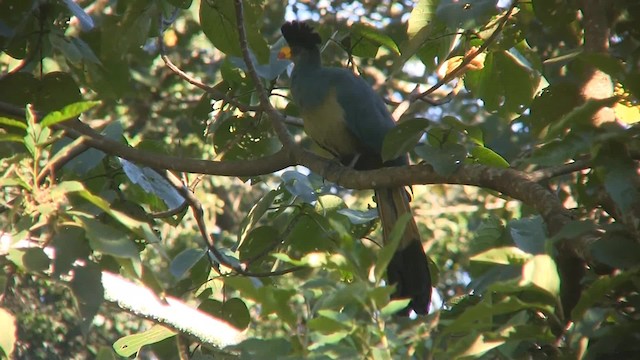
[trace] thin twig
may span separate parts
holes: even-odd
[[[486,50],[497,38],[506,24],[519,1],[515,0],[513,2],[497,26],[495,30],[483,43],[476,51],[464,57],[461,63],[453,70],[447,74],[433,86],[424,92],[414,97],[411,101],[421,100],[431,94],[444,85],[460,75],[464,70],[466,66],[472,62],[475,58]]]
[[[158,47],[161,59],[162,59],[167,67],[174,73],[184,80],[193,85],[208,93],[217,100],[222,100],[234,106],[243,112],[259,110],[260,106],[248,106],[239,101],[238,101],[215,88],[207,85],[185,73],[170,60],[166,54],[163,38],[162,28],[157,39]]]
[[[556,177],[569,174],[589,168],[593,165],[591,159],[582,159],[570,163],[546,168],[537,170],[530,172],[527,176],[530,181],[539,182],[547,180]]]
[[[240,275],[252,277],[269,277],[278,276],[304,269],[306,267],[296,266],[286,269],[276,271],[257,273],[251,272],[244,269],[227,261],[225,256],[215,247],[215,240],[213,236],[209,234],[204,219],[204,211],[200,202],[191,191],[188,187],[183,184],[181,180],[171,173],[167,171],[165,177],[183,197],[191,208],[199,230],[202,237],[207,248],[214,256],[217,262],[231,269],[236,273]],[[212,266],[218,273],[222,275],[217,267]]]
[[[270,117],[275,131],[279,139],[285,148],[296,146],[284,123],[283,115],[275,109],[271,104],[267,93],[257,72],[249,51],[247,36],[244,24],[244,9],[242,0],[234,0],[236,16],[237,28],[239,36],[240,47],[242,52],[243,58],[247,68],[247,72],[253,81],[261,103],[261,107],[266,110]]]

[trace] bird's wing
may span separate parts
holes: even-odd
[[[331,80],[331,85],[335,90],[338,101],[344,111],[344,119],[348,128],[359,141],[365,146],[373,151],[377,154],[381,153],[384,138],[388,131],[394,127],[395,123],[381,98],[364,79],[356,76],[348,70],[344,69],[331,68],[327,69],[327,73]]]

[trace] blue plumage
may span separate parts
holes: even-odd
[[[346,69],[323,67],[318,46],[322,40],[306,23],[292,22],[283,25],[281,30],[290,47],[290,51],[283,52],[294,61],[295,66],[291,76],[291,93],[300,110],[304,123],[305,132],[318,144],[346,165],[361,169],[373,169],[385,166],[396,166],[408,163],[406,155],[383,164],[381,155],[384,138],[395,123],[384,103],[367,82]],[[423,249],[416,221],[409,221],[399,245],[387,269],[388,280],[397,287],[394,297],[412,299],[405,313],[412,309],[419,314],[425,314],[428,310],[431,294],[431,280],[426,256]],[[390,234],[399,217],[410,212],[409,197],[403,187],[375,189],[378,210],[382,224],[385,243],[389,241]]]

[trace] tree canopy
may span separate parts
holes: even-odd
[[[56,358],[258,359],[337,358],[397,359],[632,358],[640,355],[640,194],[638,122],[640,118],[640,8],[635,0],[469,0],[266,2],[251,0],[12,0],[0,2],[0,190],[0,356],[17,359]],[[324,65],[344,67],[363,77],[384,99],[398,125],[385,138],[383,155],[387,160],[409,152],[413,165],[359,172],[330,159],[304,135],[298,109],[289,97],[288,62],[276,58],[284,42],[278,29],[287,20],[307,21],[321,34]],[[391,298],[394,289],[385,282],[385,270],[395,248],[381,245],[381,231],[370,188],[409,185],[414,215],[422,233],[435,287],[429,316],[396,316],[409,300]]]

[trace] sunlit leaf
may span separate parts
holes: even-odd
[[[0,308],[0,327],[4,330],[0,334],[0,351],[9,357],[13,353],[17,339],[17,321],[15,317],[12,313],[8,311],[4,308]]]
[[[522,279],[519,285],[525,285],[532,284],[545,291],[555,297],[559,297],[560,287],[560,280],[556,264],[552,258],[548,255],[536,255],[524,264],[522,272]]]
[[[51,112],[42,119],[41,124],[44,127],[49,127],[54,125],[74,118],[85,112],[90,109],[100,104],[100,101],[81,101],[66,106],[60,110]]]
[[[484,252],[474,255],[470,259],[471,261],[484,262],[506,265],[513,264],[524,264],[531,256],[520,249],[516,247],[499,247],[497,248],[492,248]]]
[[[117,354],[124,357],[129,357],[138,353],[143,346],[156,343],[168,338],[176,335],[177,332],[161,325],[155,325],[143,332],[136,334],[125,336],[115,341],[113,347]]]

